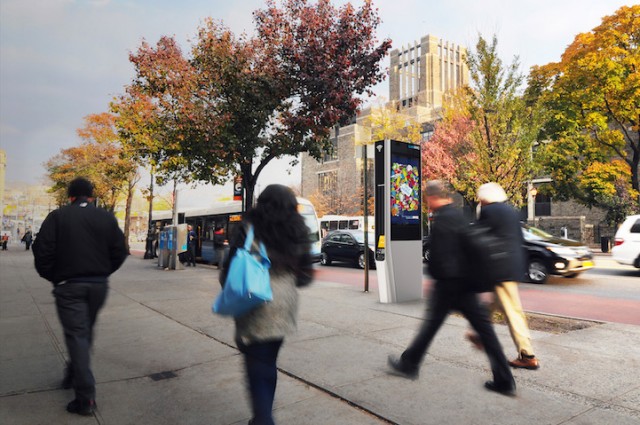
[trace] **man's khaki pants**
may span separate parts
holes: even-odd
[[[531,337],[526,317],[523,310],[519,295],[517,282],[509,281],[498,283],[495,288],[496,299],[494,305],[501,309],[504,313],[513,340],[518,350],[519,355],[530,356],[534,355],[533,349],[531,343]]]

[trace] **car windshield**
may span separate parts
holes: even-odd
[[[540,229],[533,227],[527,226],[522,228],[523,234],[526,240],[544,240],[552,238],[554,236]]]

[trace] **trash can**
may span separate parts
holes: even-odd
[[[601,250],[603,253],[607,253],[610,251],[611,245],[611,238],[609,237],[602,236],[601,239]]]

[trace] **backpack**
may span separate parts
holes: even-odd
[[[469,226],[465,235],[464,245],[470,267],[469,279],[472,291],[480,293],[493,291],[496,284],[507,279],[510,266],[509,262],[511,256],[505,243],[498,237],[494,235],[490,228],[481,224],[476,223]]]

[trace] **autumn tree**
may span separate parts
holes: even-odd
[[[413,116],[400,109],[397,101],[385,102],[381,101],[377,104],[372,106],[370,113],[363,123],[364,126],[370,129],[371,136],[368,142],[372,142],[387,139],[416,143],[420,143],[422,136],[422,124]]]
[[[423,168],[425,177],[436,177],[449,179],[455,188],[470,202],[474,202],[476,190],[481,184],[492,181],[499,183],[507,192],[510,202],[517,206],[522,205],[528,182],[534,173],[533,146],[539,133],[540,121],[537,105],[526,101],[520,90],[524,77],[518,72],[519,64],[517,56],[509,66],[504,65],[497,52],[497,39],[494,35],[490,43],[480,35],[474,52],[469,52],[467,58],[472,86],[466,87],[458,93],[450,93],[451,97],[444,107],[442,120],[436,124],[434,134],[424,145],[423,154],[428,160]]]
[[[114,99],[110,104],[110,108],[115,117],[115,124],[122,150],[122,156],[128,158],[134,163],[147,169],[150,173],[150,179],[149,186],[142,191],[149,204],[149,212],[146,245],[144,259],[153,259],[153,240],[154,234],[151,221],[155,195],[154,188],[155,183],[163,184],[172,179],[175,181],[174,166],[175,162],[170,155],[176,152],[171,149],[172,142],[163,143],[163,126],[158,115],[159,110],[149,97],[136,91],[136,87],[129,87],[126,93]]]
[[[64,205],[66,198],[66,190],[70,181],[79,176],[86,177],[94,184],[94,194],[104,208],[113,212],[121,196],[125,196],[125,233],[128,237],[130,224],[131,210],[131,204],[136,184],[138,180],[137,165],[122,155],[122,149],[115,128],[115,115],[108,113],[86,115],[84,122],[84,126],[78,129],[77,134],[84,142],[78,146],[65,149],[45,163],[49,178],[53,184],[51,190],[60,205]]]
[[[558,199],[573,198],[586,205],[616,208],[620,199],[626,199],[630,210],[639,210],[640,112],[640,5],[622,7],[612,15],[603,18],[602,23],[590,32],[578,34],[562,55],[560,62],[534,68],[530,77],[531,92],[540,96],[548,112],[544,128],[546,137],[552,141],[543,148],[546,169],[555,182],[549,188]]]
[[[250,206],[255,185],[262,170],[272,159],[307,152],[316,159],[332,147],[328,139],[330,128],[353,115],[362,101],[359,96],[370,92],[370,87],[384,78],[379,63],[390,47],[390,40],[377,44],[374,33],[380,21],[371,1],[366,1],[359,10],[348,4],[336,9],[328,0],[318,0],[314,5],[306,0],[283,0],[281,8],[269,0],[265,9],[254,12],[256,35],[253,39],[244,35],[237,37],[221,23],[207,20],[199,30],[189,56],[184,56],[173,38],[163,36],[154,48],[145,42],[130,58],[136,69],[136,77],[131,87],[130,94],[149,96],[162,126],[160,133],[162,158],[175,160],[175,170],[192,179],[219,184],[236,175],[242,175],[246,202]]]
[[[467,109],[467,103],[466,90],[460,90],[445,97],[441,118],[435,125],[434,131],[431,137],[421,142],[422,168],[423,182],[435,179],[447,180],[457,187],[457,171],[459,167],[459,162],[468,160],[473,148],[469,136],[474,126]]]
[[[362,215],[363,207],[363,191],[361,186],[355,194],[351,188],[341,187],[337,187],[334,192],[330,194],[317,191],[308,196],[309,201],[313,204],[319,217],[326,215]],[[370,193],[369,200],[369,206],[373,198]]]

